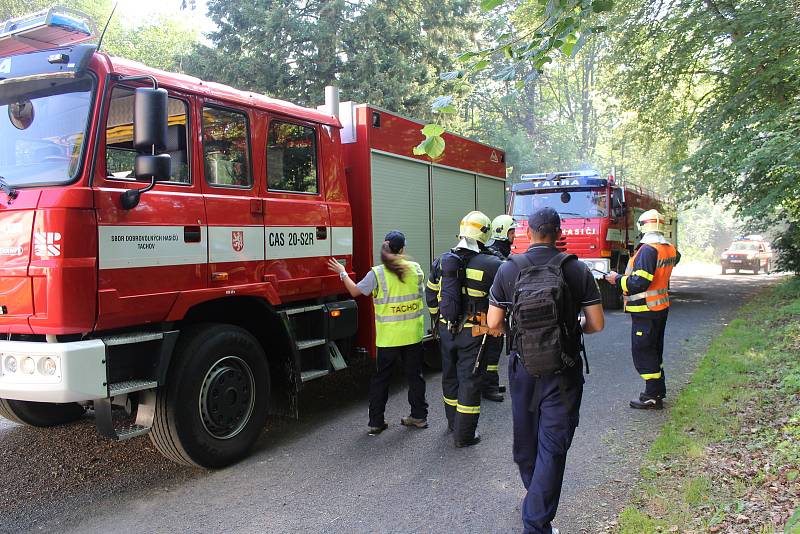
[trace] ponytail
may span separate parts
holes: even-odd
[[[388,241],[384,241],[381,248],[381,260],[383,265],[391,272],[396,275],[402,283],[403,278],[406,273],[407,267],[404,263],[405,258],[403,255],[393,252]]]

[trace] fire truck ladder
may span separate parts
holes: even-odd
[[[327,375],[333,370],[341,370],[347,367],[345,360],[336,343],[330,340],[326,332],[328,308],[324,305],[313,305],[309,306],[286,309],[281,312],[293,335],[295,345],[300,357],[300,376],[303,383]]]

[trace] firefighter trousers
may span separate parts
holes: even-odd
[[[376,371],[371,380],[369,394],[369,427],[380,427],[385,423],[384,415],[389,393],[389,388],[396,362],[401,361],[408,386],[408,399],[411,409],[410,416],[419,419],[427,419],[428,406],[425,399],[426,386],[422,372],[423,352],[422,342],[410,345],[395,347],[378,347],[376,358]]]
[[[440,323],[439,327],[442,358],[442,385],[445,408],[449,428],[454,430],[454,442],[464,442],[474,437],[480,413],[481,386],[482,378],[481,374],[473,375],[473,370],[483,336],[473,337],[470,328],[465,328],[459,333],[455,335],[449,332],[446,326]]]
[[[509,357],[509,385],[512,403],[513,437],[513,457],[518,466],[522,481],[527,491],[521,507],[524,534],[552,534],[551,522],[556,514],[560,498],[567,454],[579,421],[579,412],[583,389],[583,381],[581,376],[554,375],[536,378],[528,374],[517,354],[513,352]]]
[[[633,361],[638,373],[645,381],[645,396],[664,398],[666,394],[665,379],[663,364],[663,356],[665,332],[667,320],[667,315],[654,318],[632,314],[631,344]]]
[[[499,393],[499,363],[504,347],[504,336],[494,337],[488,336],[486,342],[484,357],[486,358],[482,385],[482,393]]]

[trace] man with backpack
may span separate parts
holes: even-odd
[[[486,364],[477,367],[476,363],[480,350],[486,346],[488,338],[500,336],[502,331],[491,330],[486,326],[488,307],[488,293],[502,260],[486,252],[485,245],[489,238],[491,221],[486,215],[474,210],[461,219],[457,246],[436,259],[433,263],[426,291],[426,300],[432,315],[432,327],[437,328],[442,356],[442,378],[443,398],[449,430],[454,433],[454,445],[459,448],[476,444],[481,440],[476,431],[480,410],[482,374]]]
[[[578,421],[583,389],[582,335],[599,332],[604,328],[604,318],[599,290],[590,270],[574,256],[559,252],[554,244],[561,235],[561,222],[557,211],[547,207],[538,210],[529,216],[527,233],[532,244],[528,251],[514,256],[500,268],[490,291],[489,327],[502,329],[508,316],[510,324],[509,384],[511,393],[514,440],[513,455],[527,493],[521,506],[524,532],[530,534],[559,533],[551,524],[558,507],[567,455]],[[578,319],[582,310],[586,318]]]

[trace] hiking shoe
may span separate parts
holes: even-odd
[[[657,397],[653,397],[642,394],[640,394],[639,398],[630,401],[630,407],[636,409],[663,409],[663,402],[661,398]]]
[[[381,433],[388,428],[388,425],[385,421],[381,426],[373,427],[369,427],[368,431],[368,435],[373,436],[375,436]]]
[[[496,390],[491,391],[487,391],[482,394],[483,398],[495,402],[504,402],[504,396]]]
[[[409,427],[415,427],[421,429],[427,428],[428,424],[426,419],[422,419],[416,418],[409,416],[410,417],[405,417],[401,419],[401,425]]]
[[[456,448],[462,448],[472,446],[478,444],[481,440],[480,435],[476,432],[473,437],[463,441],[455,441],[454,444]]]

